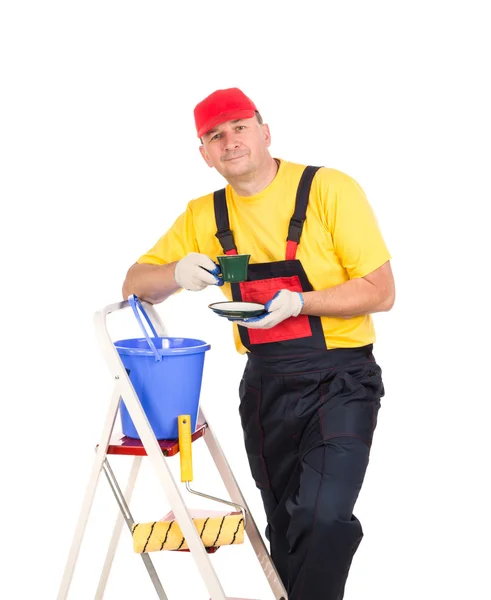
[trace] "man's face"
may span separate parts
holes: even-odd
[[[266,124],[260,125],[255,116],[251,118],[229,121],[218,125],[202,137],[203,144],[199,149],[208,166],[216,168],[219,173],[227,179],[254,173],[267,161],[269,154],[267,150],[271,142],[269,128]]]

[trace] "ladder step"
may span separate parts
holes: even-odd
[[[217,552],[218,551],[220,547],[218,546],[214,546],[212,547],[206,547],[205,549],[208,554],[212,554]],[[188,549],[181,549],[179,550],[173,550],[173,552],[188,552],[189,554],[190,550]]]
[[[120,435],[111,441],[107,450],[107,454],[120,455],[143,456],[147,455],[146,451],[141,440]],[[176,455],[179,451],[179,443],[177,439],[172,440],[158,440],[164,456],[168,457]],[[192,440],[193,442],[203,436],[206,430],[207,424],[199,424],[196,430],[192,435]]]

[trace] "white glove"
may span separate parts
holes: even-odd
[[[299,315],[304,304],[303,297],[301,293],[283,289],[275,294],[272,299],[265,304],[267,313],[257,317],[253,317],[235,322],[239,325],[253,329],[269,329],[277,325],[284,320],[290,317],[295,317]]]
[[[193,252],[188,254],[176,264],[174,277],[178,285],[182,288],[193,291],[201,291],[209,285],[223,285],[223,279],[216,276],[220,271],[219,266],[214,263],[209,257],[203,254]]]

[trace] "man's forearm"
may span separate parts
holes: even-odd
[[[140,299],[148,302],[154,304],[160,303],[180,289],[179,285],[175,281],[174,274],[176,262],[164,265],[134,264],[128,271],[122,288],[123,297],[126,301],[129,295],[134,294]]]
[[[393,290],[379,288],[363,278],[355,278],[334,287],[317,291],[303,293],[304,305],[301,314],[316,316],[324,316],[342,318],[350,318],[377,312],[387,311],[391,309],[394,301]]]

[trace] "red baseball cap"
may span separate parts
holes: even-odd
[[[239,88],[230,88],[215,91],[199,103],[194,110],[194,115],[197,132],[199,138],[212,128],[221,123],[232,120],[249,118],[253,117],[257,109],[251,99],[246,96]]]

